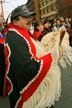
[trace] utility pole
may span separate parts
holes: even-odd
[[[35,8],[36,16],[36,20],[40,20],[40,6],[39,8],[40,4],[39,6],[39,0],[34,0]]]
[[[4,16],[3,6],[3,2],[5,1],[0,0],[0,19],[2,19],[3,23],[5,21]]]

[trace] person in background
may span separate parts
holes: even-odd
[[[53,61],[53,56],[51,53],[47,53],[39,57],[38,55],[37,57],[37,50],[35,45],[33,41],[33,39],[29,32],[32,24],[32,16],[33,16],[37,13],[32,12],[31,13],[25,5],[23,5],[16,7],[11,13],[11,24],[9,27],[9,29],[6,35],[4,46],[5,57],[6,69],[5,77],[4,82],[3,96],[9,95],[10,107],[11,108],[41,108],[43,103],[44,107],[44,108],[48,107],[49,108],[54,108],[53,103],[54,105],[54,101],[51,100],[49,105],[45,100],[47,97],[47,95],[45,95],[45,99],[44,99],[39,96],[41,96],[43,97],[45,93],[44,90],[46,86],[43,85],[43,83],[45,79],[50,72],[48,71],[51,69]],[[57,52],[57,58],[59,58],[59,54]],[[40,103],[43,99],[43,101],[40,105]],[[46,93],[47,94],[48,92],[48,88]],[[42,87],[43,89],[43,90],[41,89]],[[49,98],[53,99],[52,98],[52,97]],[[54,90],[53,93],[54,95]],[[50,94],[48,95],[50,96]],[[56,92],[55,93],[56,95]]]
[[[56,26],[56,18],[53,22],[52,32],[53,30],[53,32],[57,32],[58,30]]]
[[[6,23],[5,21],[4,26],[3,34],[6,35],[8,31],[10,23]]]
[[[44,19],[43,24],[44,24],[44,28],[43,35],[45,35],[50,32],[52,31],[51,26],[51,22],[47,20],[49,19],[46,19],[48,18]]]
[[[0,39],[3,39],[4,37],[3,33],[1,31],[0,33]]]
[[[3,94],[4,83],[5,71],[5,62],[4,49],[4,39],[2,38],[0,38],[0,96],[4,95]]]
[[[34,24],[34,29],[33,38],[36,40],[42,41],[41,40],[43,36],[43,33],[42,33],[44,30],[43,22],[41,21],[36,21]]]
[[[4,32],[3,31],[4,28],[2,19],[0,19],[0,32]]]
[[[61,22],[60,19],[56,19],[56,25],[53,29],[53,31],[57,32],[57,30],[58,32],[61,26]],[[56,28],[55,29],[55,27],[56,27]]]
[[[72,24],[69,22],[67,22],[67,28],[66,28],[69,35],[69,41],[71,47],[72,45]]]
[[[3,24],[2,19],[0,19],[0,96],[4,95],[3,94],[3,87],[4,83],[5,69],[5,62],[4,49],[4,37],[5,39],[3,32],[4,27]]]

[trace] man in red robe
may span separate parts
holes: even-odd
[[[32,20],[32,16],[36,15],[35,14],[34,12],[30,12],[25,5],[21,5],[23,6],[19,6],[12,11],[11,16],[11,22],[12,24],[10,25],[8,33],[6,34],[5,43],[5,53],[6,67],[6,71],[4,83],[4,90],[3,94],[4,96],[8,94],[9,95],[10,105],[11,108],[28,108],[28,107],[24,106],[24,103],[28,103],[28,102],[36,92],[39,88],[39,87],[42,83],[49,71],[51,67],[53,59],[52,60],[52,55],[49,53],[46,54],[40,57],[37,57],[36,52],[36,48],[33,42],[29,32],[31,26]],[[44,106],[49,108],[49,106],[46,106],[46,103]],[[41,100],[37,101],[39,103],[40,101]],[[30,105],[29,108],[31,108],[32,108]],[[34,107],[37,108],[35,105]],[[51,108],[51,105],[50,106]]]

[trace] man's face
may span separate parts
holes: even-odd
[[[24,29],[28,31],[30,31],[30,30],[32,23],[32,17],[25,17],[19,16],[19,20],[14,22],[17,24],[15,25],[17,25]]]

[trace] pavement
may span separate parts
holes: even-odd
[[[55,103],[55,108],[72,108],[72,64],[71,66],[67,66],[67,68],[66,69],[62,69],[61,74],[62,90],[61,97],[59,101]]]

